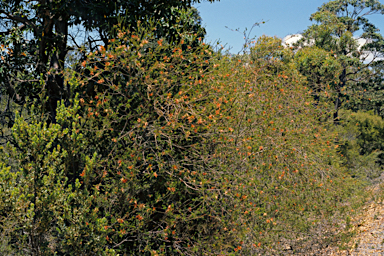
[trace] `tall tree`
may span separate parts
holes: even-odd
[[[379,30],[373,23],[369,21],[368,16],[374,14],[384,14],[384,5],[376,0],[335,0],[324,4],[320,7],[316,13],[312,14],[310,19],[318,23],[309,27],[303,34],[304,38],[301,41],[301,46],[310,44],[332,53],[341,65],[341,71],[337,74],[339,82],[334,88],[336,93],[334,100],[335,108],[334,119],[338,118],[337,112],[341,105],[341,101],[346,94],[352,97],[359,91],[361,84],[382,75],[379,71],[383,69],[384,46],[384,39]]]
[[[51,122],[55,122],[55,114],[58,100],[67,99],[70,90],[65,84],[62,72],[66,64],[66,56],[71,49],[85,47],[85,52],[93,51],[100,45],[107,46],[112,35],[112,26],[119,22],[124,26],[134,28],[139,20],[142,23],[152,19],[159,22],[158,37],[165,37],[170,40],[176,40],[177,36],[171,28],[175,26],[192,26],[192,30],[196,31],[200,26],[200,21],[195,11],[190,12],[191,4],[201,0],[172,0],[150,1],[144,0],[116,1],[56,0],[44,0],[32,1],[12,0],[8,1],[2,0],[0,4],[0,43],[1,47],[0,74],[0,86],[2,93],[8,95],[16,104],[24,104],[27,98],[32,99],[40,99],[45,111],[49,113]],[[85,30],[85,35],[81,40],[76,27]]]

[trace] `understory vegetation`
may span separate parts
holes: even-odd
[[[91,49],[79,48],[75,59],[59,72],[52,66],[46,69],[47,76],[38,73],[36,87],[27,87],[21,80],[37,78],[17,69],[9,79],[15,79],[16,91],[26,99],[18,102],[13,94],[3,101],[1,107],[6,110],[2,116],[2,143],[0,158],[0,253],[4,255],[278,255],[288,248],[294,252],[304,252],[314,244],[321,247],[345,245],[354,234],[350,221],[371,196],[366,188],[374,183],[381,174],[383,165],[384,129],[379,100],[370,105],[373,89],[368,87],[367,81],[354,82],[367,75],[376,88],[383,85],[380,60],[374,67],[367,67],[354,55],[335,56],[341,42],[328,42],[333,38],[357,49],[348,33],[338,40],[331,30],[347,29],[330,9],[314,16],[317,20],[325,19],[326,28],[308,28],[308,38],[319,36],[328,39],[327,48],[319,44],[304,47],[299,43],[292,47],[283,47],[280,38],[263,36],[250,44],[244,54],[231,55],[203,43],[202,30],[178,27],[171,36],[159,33],[161,26],[153,21],[125,25],[121,23],[111,26],[108,43]],[[53,105],[51,93],[45,91],[50,80],[61,78],[66,88]],[[178,24],[184,24],[187,13],[177,10]],[[9,51],[2,54],[9,60],[14,57]],[[4,83],[8,71],[0,71]],[[345,77],[352,72],[350,81]]]

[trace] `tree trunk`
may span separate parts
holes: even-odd
[[[55,14],[45,5],[45,9],[41,10],[41,13],[43,21],[43,30],[39,48],[39,59],[37,69],[39,73],[45,74],[46,77],[45,82],[45,95],[48,99],[45,103],[45,109],[49,115],[48,123],[56,123],[56,114],[57,102],[62,99],[67,100],[69,91],[69,88],[64,88],[64,78],[63,74],[65,57],[67,53],[68,20],[68,16],[57,16],[60,14]],[[40,4],[46,4],[46,0],[41,0]]]

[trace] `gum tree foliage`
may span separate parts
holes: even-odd
[[[332,101],[338,95],[334,92],[339,85],[339,79],[338,75],[341,71],[342,68],[340,62],[334,57],[335,56],[328,51],[315,47],[308,47],[298,50],[294,56],[294,60],[298,71],[306,77],[308,85],[316,102],[330,103],[324,111],[329,113],[333,111]]]
[[[135,27],[138,21],[146,22],[150,19],[158,21],[156,37],[164,37],[171,41],[179,41],[179,33],[184,29],[192,33],[200,33],[200,37],[205,35],[200,26],[200,21],[196,10],[191,9],[191,4],[200,0],[182,1],[178,0],[156,1],[132,0],[128,1],[99,1],[74,0],[68,1],[54,0],[23,1],[19,0],[1,0],[0,5],[0,64],[0,78],[1,94],[9,96],[9,100],[21,105],[26,103],[27,99],[38,99],[50,116],[50,121],[55,122],[55,113],[58,100],[64,99],[69,100],[70,88],[64,81],[62,72],[66,65],[68,51],[81,48],[83,53],[95,50],[99,44],[107,47],[109,39],[113,36],[110,29],[119,19],[123,26]],[[10,121],[12,126],[14,113],[7,108],[3,112],[12,117]],[[80,54],[80,58],[84,58],[84,54]]]
[[[308,28],[303,34],[304,37],[300,43],[303,47],[305,43],[313,45],[318,48],[327,51],[335,57],[342,67],[340,71],[335,74],[338,78],[338,82],[333,89],[335,93],[334,102],[335,111],[334,118],[337,119],[337,111],[340,107],[343,99],[348,103],[348,97],[353,98],[362,92],[362,85],[368,86],[368,81],[376,81],[377,77],[382,77],[384,49],[384,37],[379,33],[379,29],[368,19],[369,15],[378,14],[384,14],[384,5],[376,0],[334,0],[324,4],[320,7],[316,13],[312,14],[310,20],[317,22]],[[358,42],[363,42],[364,46],[359,46]],[[304,72],[305,76],[310,74]]]
[[[377,75],[371,77],[365,81],[361,82],[359,85],[359,94],[355,97],[348,97],[349,102],[345,104],[345,107],[352,110],[356,112],[360,110],[365,111],[374,111],[374,113],[384,118],[384,75],[383,71],[384,71],[382,67],[373,67],[374,70],[371,72],[376,72]]]

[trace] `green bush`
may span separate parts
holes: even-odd
[[[371,181],[376,178],[381,174],[384,161],[384,156],[383,152],[384,146],[384,122],[382,118],[371,111],[367,112],[362,111],[354,112],[347,110],[343,110],[341,113],[341,126],[338,128],[340,140],[342,145],[340,151],[343,156],[343,164],[356,176],[363,180],[367,179]]]
[[[93,203],[89,192],[83,189],[81,182],[78,178],[71,180],[73,171],[74,157],[80,158],[86,166],[92,166],[96,156],[86,157],[82,152],[88,144],[83,140],[83,134],[78,132],[82,124],[80,117],[77,113],[79,109],[79,101],[75,98],[72,107],[66,108],[63,103],[59,105],[57,119],[57,123],[47,126],[46,121],[36,114],[27,123],[22,117],[18,116],[12,130],[13,135],[16,146],[7,145],[5,154],[1,155],[3,163],[12,158],[17,164],[7,167],[3,165],[0,173],[1,177],[1,198],[0,209],[2,218],[1,223],[1,231],[4,241],[9,243],[4,253],[12,252],[21,255],[52,255],[56,252],[77,255],[91,255],[96,245],[103,248],[104,239],[100,240],[100,233],[93,237],[89,235],[93,228],[102,230],[103,226],[100,222],[90,229],[86,225],[90,215],[94,218],[91,207]],[[103,255],[110,255],[105,250]]]

